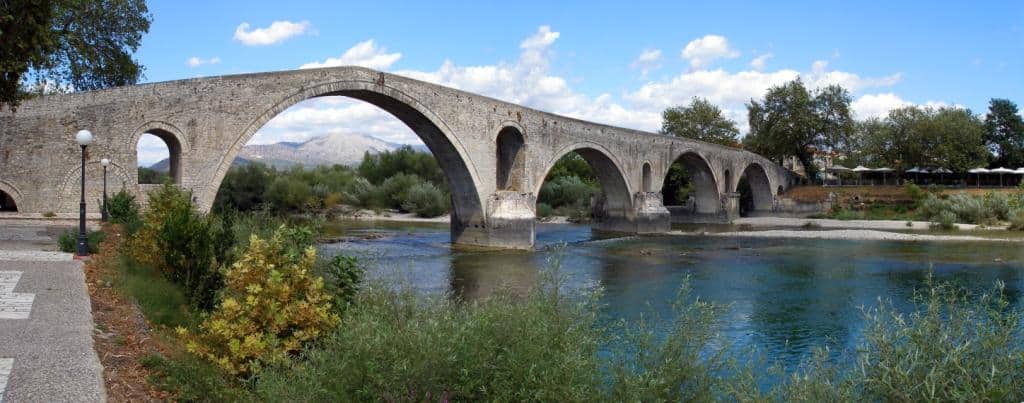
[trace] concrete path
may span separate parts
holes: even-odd
[[[105,391],[102,376],[102,368],[93,347],[93,325],[90,301],[86,288],[82,262],[72,260],[72,255],[49,251],[33,251],[30,246],[54,245],[56,241],[46,235],[54,233],[53,229],[25,227],[0,223],[0,402],[105,402]]]

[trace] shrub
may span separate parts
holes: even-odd
[[[254,235],[238,261],[224,271],[224,283],[223,298],[214,311],[204,319],[195,334],[178,327],[178,332],[185,340],[188,351],[212,362],[230,374],[242,376],[252,375],[266,365],[283,362],[336,325],[339,318],[332,311],[330,298],[324,291],[324,280],[313,275],[312,271],[316,258],[315,249],[311,247],[299,254],[289,252],[286,229],[282,228],[266,241]]]
[[[1024,231],[1024,209],[1018,209],[1013,212],[1010,217],[1010,223],[1007,229],[1014,231]]]
[[[548,217],[550,216],[555,212],[552,206],[546,203],[541,202],[536,204],[536,217]]]
[[[414,213],[420,217],[436,217],[445,214],[448,210],[448,202],[445,197],[444,193],[440,191],[437,187],[430,183],[418,183],[408,190],[402,203],[402,209]]]
[[[121,224],[128,226],[137,226],[140,219],[139,212],[139,205],[136,200],[135,196],[123,189],[108,198],[107,205],[107,211],[111,222]]]
[[[564,206],[571,206],[577,208],[582,208],[589,207],[591,197],[598,192],[597,187],[586,182],[575,176],[568,176],[566,177],[559,177],[544,183],[539,194],[538,200],[551,206],[557,208]]]
[[[357,293],[365,271],[355,257],[338,254],[327,260],[321,260],[317,262],[315,273],[324,279],[325,289],[333,298],[333,305],[339,313],[351,304]]]
[[[58,242],[59,250],[66,253],[76,253],[77,249],[78,229],[69,229],[59,235]],[[99,244],[102,243],[106,235],[103,231],[92,231],[87,233],[87,249],[89,253],[97,253]]]
[[[927,192],[912,182],[905,182],[905,188],[906,192],[913,202],[915,207],[919,206],[928,196]]]
[[[409,211],[404,208],[403,204],[408,198],[408,194],[411,189],[423,181],[418,176],[411,174],[399,173],[384,180],[378,188],[382,199],[387,201],[386,207],[394,209],[399,209]]]
[[[970,223],[983,223],[987,221],[990,216],[986,211],[984,203],[981,199],[965,193],[961,193],[950,196],[948,200],[950,209],[956,216],[959,222]]]
[[[376,186],[371,183],[366,179],[362,177],[356,177],[349,185],[343,194],[344,198],[348,204],[365,208],[380,208],[383,203],[378,200],[379,196]]]
[[[56,216],[56,214],[55,213],[51,211],[46,211],[48,212],[43,213],[43,217],[50,218],[52,218]]]
[[[932,224],[932,228],[940,229],[945,230],[954,230],[958,228],[955,223],[957,218],[956,214],[951,211],[946,210],[940,213]]]
[[[190,194],[167,182],[150,195],[149,207],[143,217],[141,227],[127,241],[128,253],[135,261],[160,273],[167,279],[182,286],[190,301],[194,306],[206,309],[212,307],[220,282],[218,270],[219,262],[223,262],[232,244],[232,239],[222,222],[200,215],[194,211]]]
[[[280,211],[297,211],[310,207],[311,202],[313,202],[311,186],[297,178],[281,176],[273,180],[267,188],[264,198],[271,207]]]
[[[984,210],[992,221],[997,220],[1004,221],[1009,220],[1011,207],[1010,202],[1010,198],[1007,193],[999,192],[990,192],[985,195],[983,202]]]

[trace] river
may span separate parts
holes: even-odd
[[[758,350],[767,361],[792,366],[808,355],[812,348],[827,345],[839,352],[855,348],[864,324],[861,308],[875,306],[879,298],[891,300],[897,307],[907,308],[915,289],[921,289],[930,270],[938,280],[949,280],[978,291],[990,291],[998,278],[1006,283],[1007,293],[1015,304],[1024,285],[1024,249],[1015,243],[962,242],[910,242],[706,237],[698,235],[626,237],[612,238],[593,233],[586,225],[538,225],[536,251],[483,251],[450,247],[447,224],[391,224],[346,221],[329,224],[328,229],[335,234],[349,236],[349,241],[320,245],[324,254],[343,252],[361,257],[368,267],[368,278],[411,287],[423,293],[448,293],[469,299],[483,297],[501,288],[521,289],[534,283],[553,255],[561,256],[560,272],[568,289],[585,290],[603,287],[602,304],[606,319],[632,319],[653,313],[668,316],[680,285],[689,277],[693,296],[729,306],[720,324],[722,336],[737,350]],[[731,229],[725,225],[714,230]]]

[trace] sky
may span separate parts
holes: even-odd
[[[567,116],[636,129],[658,131],[664,108],[686,104],[694,97],[704,97],[721,107],[745,135],[748,128],[745,103],[762,97],[768,88],[799,77],[811,88],[839,83],[851,92],[856,118],[883,116],[892,108],[906,105],[959,106],[983,115],[991,98],[1007,98],[1024,105],[1024,1],[966,1],[751,2],[535,1],[499,2],[480,1],[366,2],[330,1],[159,1],[148,2],[154,20],[136,55],[145,68],[145,83],[208,76],[343,65],[359,65],[444,85]],[[318,135],[337,132],[366,134],[397,143],[420,144],[416,135],[395,118],[369,104],[345,98],[327,98],[302,102],[278,115],[256,134],[249,144],[302,141]],[[140,164],[153,163],[167,155],[162,143],[153,137],[140,142]]]

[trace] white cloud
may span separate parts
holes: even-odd
[[[816,62],[804,71],[793,69],[728,71],[724,69],[686,71],[665,79],[646,82],[621,94],[599,94],[592,96],[574,91],[570,80],[553,72],[550,65],[560,33],[547,26],[542,26],[520,43],[520,54],[516,60],[480,65],[461,65],[447,59],[435,70],[391,70],[393,73],[463,90],[554,113],[596,122],[655,132],[661,125],[661,112],[668,107],[688,103],[693,96],[703,97],[718,105],[729,118],[737,122],[742,132],[747,132],[746,103],[753,99],[760,99],[769,87],[782,84],[800,76],[810,89],[838,83],[858,95],[867,89],[889,87],[901,80],[901,74],[878,77],[866,77],[853,73],[831,69],[827,62]],[[389,114],[367,103],[340,97],[327,97],[300,103],[270,121],[253,139],[253,143],[270,143],[280,141],[302,141],[316,135],[340,131],[367,134],[393,142],[416,144],[421,142],[410,129]],[[360,61],[388,70],[402,54],[388,52],[370,41],[363,41],[345,52],[338,60],[343,64]],[[878,114],[887,104],[898,104],[877,94],[858,98],[853,110],[865,114]],[[655,51],[645,51],[636,61],[653,62],[660,60]]]
[[[852,102],[851,107],[857,119],[878,118],[884,118],[890,110],[912,104],[891,92],[887,93],[871,94],[863,95]]]
[[[354,65],[380,70],[385,70],[402,57],[402,53],[387,53],[387,49],[377,46],[373,39],[370,39],[359,43],[345,51],[339,58],[329,58],[322,62],[314,62],[303,64],[300,69]]]
[[[637,69],[641,71],[641,78],[646,78],[649,72],[656,70],[661,68],[662,52],[660,49],[649,49],[641,52],[637,59],[630,64],[631,69]]]
[[[731,48],[726,38],[719,35],[707,35],[703,37],[689,42],[683,50],[681,56],[690,62],[691,67],[695,69],[701,69],[706,67],[716,59],[725,58],[735,58],[739,56],[739,52]]]
[[[274,21],[269,27],[263,28],[257,28],[250,31],[250,23],[244,22],[237,27],[233,38],[248,46],[262,46],[269,45],[281,42],[291,37],[301,35],[305,33],[311,28],[311,24],[307,21],[296,22],[286,21]]]
[[[169,157],[169,153],[168,148],[165,142],[156,136],[149,134],[145,134],[141,136],[137,145],[137,161],[139,166],[147,167]]]
[[[198,57],[194,56],[187,60],[187,65],[192,68],[196,68],[206,64],[219,64],[221,61],[219,57],[215,57],[208,59],[202,59]]]
[[[755,70],[759,71],[763,70],[766,64],[767,60],[773,57],[773,54],[769,53],[765,53],[754,58],[750,63],[750,67]]]

